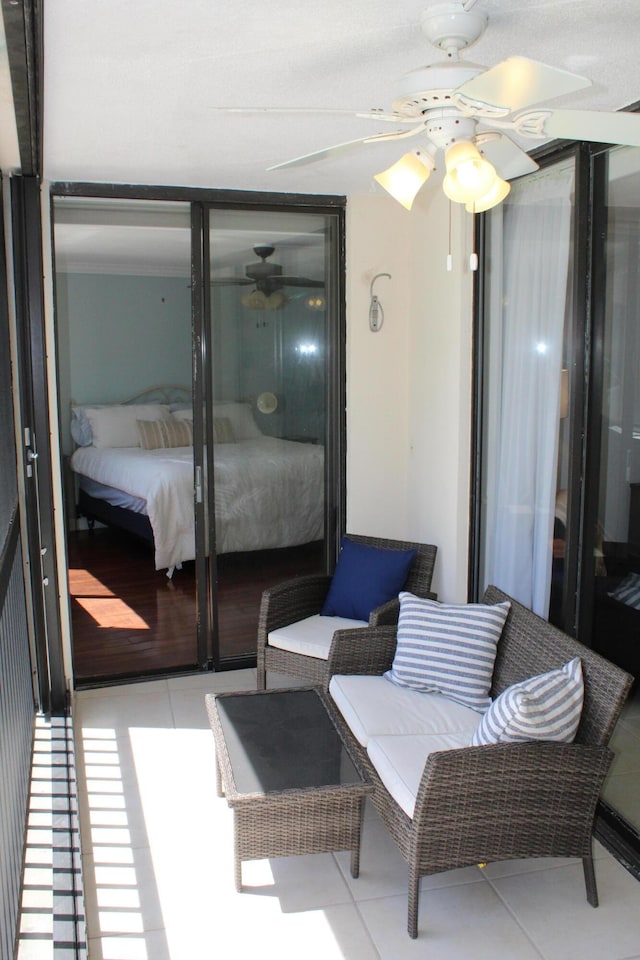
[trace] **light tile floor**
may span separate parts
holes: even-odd
[[[204,706],[205,692],[255,687],[255,670],[170,679],[82,692],[76,697],[75,726],[89,960],[211,960],[232,955],[239,958],[393,960],[413,957],[457,960],[640,960],[640,884],[598,844],[596,850],[600,908],[594,909],[586,902],[581,863],[567,860],[519,861],[453,871],[422,880],[419,940],[411,941],[406,932],[406,866],[373,809],[366,809],[359,880],[350,878],[348,853],[256,861],[243,865],[244,893],[234,891],[232,855],[232,812],[215,791],[214,748]]]

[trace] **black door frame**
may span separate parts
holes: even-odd
[[[334,215],[334,233],[331,238],[335,256],[330,258],[328,279],[337,292],[337,315],[334,333],[328,344],[327,410],[328,418],[325,462],[327,499],[325,549],[325,562],[328,570],[333,569],[341,536],[345,530],[346,504],[346,374],[345,214],[346,200],[343,196],[292,194],[135,184],[115,184],[59,181],[50,184],[51,226],[53,231],[54,222],[53,205],[56,197],[75,197],[189,202],[191,206],[192,257],[191,262],[194,416],[194,442],[209,460],[194,458],[194,474],[198,466],[204,475],[213,476],[212,448],[204,444],[202,410],[205,403],[211,404],[211,397],[207,398],[207,378],[203,376],[207,347],[205,319],[208,315],[209,291],[203,280],[205,266],[208,262],[208,211],[214,208],[280,212],[305,212]],[[195,504],[196,517],[197,621],[197,653],[199,669],[228,670],[255,664],[255,656],[220,658],[212,639],[215,635],[215,562],[208,561],[205,554],[205,503],[199,503],[196,491]],[[52,249],[56,254],[52,235]]]
[[[11,184],[14,277],[22,448],[17,455],[22,459],[26,506],[25,521],[29,554],[29,565],[40,705],[45,714],[64,715],[67,705],[67,687],[64,669],[59,594],[49,414],[49,380],[44,307],[40,183],[37,177],[12,177]]]

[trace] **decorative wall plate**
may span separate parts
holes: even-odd
[[[257,409],[264,414],[272,414],[277,409],[278,403],[276,395],[271,392],[264,392],[257,397]]]

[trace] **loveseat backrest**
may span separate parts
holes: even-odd
[[[358,535],[347,533],[349,539],[367,546],[385,549],[405,550],[416,549],[416,556],[409,571],[408,577],[403,589],[424,598],[430,591],[437,550],[435,545]]]
[[[488,586],[483,599],[484,603],[496,603],[507,600],[512,604],[498,647],[491,694],[494,698],[512,684],[561,666],[578,655],[581,659],[585,686],[584,705],[576,742],[597,745],[607,745],[633,680],[630,675],[592,650],[547,622],[494,586]]]

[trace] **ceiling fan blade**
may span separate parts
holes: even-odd
[[[237,114],[272,115],[296,115],[300,116],[321,115],[349,116],[358,118],[400,123],[415,123],[415,117],[407,117],[394,113],[390,113],[379,108],[373,108],[369,110],[356,110],[337,108],[303,108],[239,107],[222,107],[208,106],[207,111],[214,113]]]
[[[511,57],[473,78],[460,86],[455,93],[471,100],[501,107],[510,113],[527,106],[560,96],[569,94],[591,85],[591,81],[578,75],[524,57]]]
[[[366,137],[353,140],[315,151],[269,167],[266,169],[269,171],[303,165],[321,160],[333,155],[351,150],[363,144],[370,138]]]
[[[288,276],[280,276],[273,279],[286,286],[299,287],[321,288],[325,286],[324,281],[302,277]]]
[[[411,137],[424,131],[424,123],[420,123],[408,131],[399,130],[388,133],[375,134],[349,141],[329,147],[268,167],[267,171],[302,165],[315,162],[336,154],[349,151],[364,144],[385,141],[389,141]]]
[[[212,285],[249,285],[255,282],[249,279],[231,278],[214,278],[210,281]]]
[[[534,172],[540,166],[530,156],[508,137],[503,134],[496,134],[492,132],[487,134],[479,133],[475,139],[476,144],[483,154],[494,166],[503,179],[510,180]]]
[[[551,110],[542,125],[542,136],[562,139],[591,141],[632,146],[640,146],[640,113],[566,110]],[[516,122],[520,125],[522,117],[518,117]]]
[[[349,151],[373,140],[380,139],[387,139],[391,135],[385,134],[381,134],[357,139],[338,144],[300,156],[284,162],[268,167],[268,171],[303,165],[321,160],[333,155]]]

